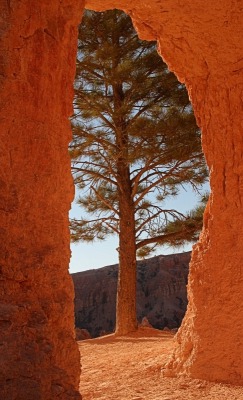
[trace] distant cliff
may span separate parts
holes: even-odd
[[[146,316],[151,325],[158,329],[179,327],[186,310],[187,304],[187,299],[186,288],[188,273],[188,269],[191,253],[187,252],[177,254],[156,256],[146,260],[138,261],[137,266],[137,317],[139,322]],[[99,269],[86,271],[72,274],[75,291],[75,319],[76,327],[87,329],[93,338],[105,333],[109,333],[115,330],[115,309],[118,269],[118,265],[111,265]]]

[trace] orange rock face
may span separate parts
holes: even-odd
[[[70,4],[66,1],[62,6],[57,2],[43,1],[38,4],[33,1],[22,2],[16,1],[2,1],[0,13],[1,17],[2,43],[0,68],[1,90],[0,99],[1,103],[0,200],[0,267],[1,271],[0,290],[0,399],[9,400],[81,399],[78,389],[80,372],[80,356],[74,337],[73,287],[71,278],[68,274],[68,266],[70,255],[69,244],[68,213],[73,196],[73,187],[70,170],[70,162],[67,150],[71,135],[68,117],[72,111],[72,82],[74,78],[76,50],[76,21]]]
[[[169,373],[183,373],[198,378],[243,384],[243,339],[243,311],[242,304],[243,282],[243,248],[242,244],[243,234],[243,143],[242,126],[243,64],[242,54],[243,42],[241,33],[242,19],[240,2],[224,2],[217,0],[207,8],[202,0],[191,2],[153,0],[146,2],[137,0],[135,4],[126,0],[101,2],[97,0],[88,0],[86,7],[98,10],[111,7],[121,8],[130,14],[141,38],[149,40],[156,39],[159,44],[159,51],[170,68],[187,87],[202,134],[203,148],[210,171],[211,194],[204,220],[204,228],[199,242],[194,248],[190,269],[189,288],[189,307],[181,329],[177,335],[178,347],[169,366]]]
[[[68,213],[73,192],[67,148],[71,136],[68,117],[72,112],[72,88],[75,67],[77,28],[81,15],[83,2],[75,0],[10,1],[3,0],[0,7],[1,45],[0,78],[1,123],[0,182],[0,259],[1,272],[0,339],[0,397],[9,400],[39,400],[79,398],[78,387],[80,371],[78,350],[74,339],[73,316],[73,288],[68,274],[69,248]],[[243,278],[242,264],[243,256],[243,165],[242,104],[243,87],[242,32],[242,2],[216,0],[206,7],[204,1],[156,0],[131,2],[127,0],[89,0],[85,7],[95,9],[120,8],[130,14],[141,37],[148,40],[157,39],[162,56],[181,81],[186,83],[203,136],[203,148],[209,166],[212,192],[205,216],[205,225],[198,244],[194,247],[189,282],[189,307],[181,329],[177,336],[178,347],[169,366],[170,373],[183,373],[199,378],[243,384],[242,344],[243,330],[242,306]]]

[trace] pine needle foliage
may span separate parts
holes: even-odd
[[[134,223],[134,241],[138,256],[143,257],[149,255],[156,245],[169,244],[174,246],[196,240],[201,229],[204,205],[199,205],[196,209],[185,215],[177,210],[163,207],[166,198],[177,196],[181,186],[189,184],[197,191],[207,179],[207,172],[201,147],[200,131],[196,124],[185,86],[178,82],[156,51],[156,43],[142,41],[137,37],[129,17],[119,10],[114,10],[101,13],[86,11],[82,23],[79,28],[77,63],[75,82],[74,114],[72,118],[73,139],[70,145],[70,153],[72,160],[72,168],[75,184],[80,192],[78,203],[85,212],[85,218],[71,220],[71,237],[73,242],[84,241],[103,240],[109,235],[117,234],[120,238],[125,225],[120,222],[129,213],[133,215]],[[122,213],[121,207],[127,211]]]

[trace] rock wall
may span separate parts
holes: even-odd
[[[137,317],[139,324],[145,316],[149,322],[154,328],[161,329],[167,327],[171,329],[179,327],[186,311],[187,303],[187,297],[186,288],[188,273],[188,269],[191,252],[161,256],[156,256],[146,260],[138,261],[137,266]],[[75,322],[77,327],[87,329],[93,338],[108,333],[114,332],[115,328],[116,314],[116,293],[117,287],[118,265],[112,265],[101,268],[72,274],[72,278],[74,283],[75,297]]]
[[[74,76],[77,29],[84,1],[74,0],[33,1],[3,0],[0,5],[1,55],[0,65],[1,137],[0,168],[1,274],[0,373],[1,397],[8,400],[49,399],[65,399],[78,397],[79,357],[73,330],[73,290],[67,267],[69,256],[68,211],[73,194],[67,150],[70,133],[68,118],[72,111],[72,84]],[[242,82],[242,0],[216,0],[207,7],[205,1],[157,0],[144,1],[112,0],[88,0],[85,6],[95,9],[120,8],[130,14],[141,37],[158,40],[161,53],[169,66],[187,86],[203,136],[203,147],[210,170],[212,192],[205,216],[205,225],[198,244],[194,247],[189,278],[189,307],[178,337],[178,347],[170,366],[171,373],[187,373],[194,377],[243,384],[242,345],[243,330],[242,305],[243,278],[242,271],[243,249],[242,199],[243,187]]]
[[[71,5],[66,0],[63,5],[58,2],[10,1],[2,0],[0,8],[1,51],[0,72],[1,131],[0,146],[0,318],[0,399],[9,400],[22,400],[81,399],[78,391],[80,371],[80,356],[74,337],[73,301],[74,297],[72,280],[68,273],[68,266],[70,255],[69,244],[68,213],[73,196],[73,186],[70,171],[70,162],[67,149],[71,136],[68,118],[72,111],[72,82],[74,78],[76,49],[75,25],[80,18],[75,21]]]
[[[114,7],[122,9],[130,14],[141,38],[149,40],[156,39],[159,45],[159,51],[170,68],[187,87],[194,109],[198,124],[202,130],[202,145],[210,171],[211,194],[204,219],[204,228],[198,244],[194,246],[190,270],[188,291],[189,303],[186,316],[177,337],[178,347],[170,364],[168,374],[183,373],[199,378],[243,384],[243,336],[243,313],[242,303],[243,281],[243,270],[242,266],[243,254],[242,240],[243,236],[243,207],[243,150],[242,119],[241,115],[243,107],[243,61],[242,57],[243,43],[241,31],[242,21],[242,1],[226,1],[216,0],[207,7],[205,2],[198,0],[192,2],[177,0],[154,0],[147,2],[138,0],[135,4],[124,0],[107,0],[101,3],[97,0],[88,0],[85,7],[97,10]]]

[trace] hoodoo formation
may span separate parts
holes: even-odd
[[[84,1],[70,0],[12,1],[2,0],[0,12],[1,40],[1,128],[0,227],[1,287],[0,325],[0,399],[13,400],[81,399],[78,389],[80,373],[79,351],[74,339],[73,288],[68,272],[69,252],[68,212],[73,196],[73,189],[67,148],[72,135],[68,118],[72,112],[73,84],[77,43],[77,26],[80,21]],[[243,385],[242,343],[243,331],[242,305],[243,279],[242,263],[243,257],[243,147],[242,124],[243,67],[242,50],[242,0],[214,0],[207,8],[203,0],[188,1],[174,0],[102,0],[89,0],[85,7],[99,11],[112,8],[122,9],[130,15],[141,38],[148,40],[158,40],[160,52],[169,67],[187,86],[199,125],[202,129],[203,148],[210,171],[211,193],[204,219],[204,229],[193,251],[189,279],[189,306],[177,339],[178,345],[167,371],[169,375],[182,373],[194,377]]]

